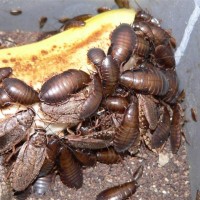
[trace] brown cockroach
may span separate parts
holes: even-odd
[[[12,100],[8,95],[4,89],[0,88],[0,108],[7,106],[8,106],[12,103],[10,102],[14,102]]]
[[[172,107],[173,111],[172,121],[171,124],[170,137],[171,149],[173,154],[176,154],[178,151],[181,144],[181,140],[183,131],[182,132],[182,127],[184,123],[184,113],[183,109],[179,103],[177,103]]]
[[[91,149],[96,150],[100,149],[107,148],[112,145],[111,144],[112,140],[107,140],[97,139],[90,137],[79,136],[75,135],[76,136],[70,135],[69,134],[66,138],[67,143],[74,148],[87,149]]]
[[[175,40],[167,31],[160,27],[154,24],[146,22],[147,21],[140,21],[138,22],[134,22],[133,26],[134,30],[143,32],[145,36],[146,36],[153,42],[154,46],[162,45],[166,45],[166,47],[169,43],[173,48],[176,48],[176,42]]]
[[[138,92],[146,94],[150,94],[159,96],[163,96],[164,95],[168,92],[169,88],[169,83],[164,73],[159,69],[152,66],[147,67],[149,68],[142,68],[134,70],[128,70],[122,73],[122,74],[120,77],[120,84],[124,86],[129,89],[132,89]]]
[[[0,82],[4,79],[8,77],[12,74],[12,70],[13,71],[11,67],[3,67],[5,68],[0,68]]]
[[[167,31],[162,28],[158,26],[153,24],[149,24],[149,25],[154,36],[154,40],[155,46],[161,45],[164,44],[162,45],[166,45],[170,44],[173,48],[176,48],[176,41]]]
[[[138,109],[138,101],[136,97],[134,96],[132,96],[132,101],[128,108],[126,110],[124,114],[124,117],[119,127],[116,128],[116,134],[115,134],[113,142],[115,150],[118,152],[123,152],[127,150],[132,146],[138,146],[140,136],[139,127],[139,123],[138,114],[139,116]]]
[[[113,56],[109,55],[104,58],[100,67],[100,73],[102,84],[103,89],[103,93],[104,97],[111,95],[114,91],[118,83],[120,71],[119,67],[117,63],[112,57]]]
[[[60,146],[60,142],[58,137],[53,135],[49,138],[51,139],[48,139],[48,143],[46,147],[46,157],[43,164],[41,168],[38,176],[41,177],[46,176],[50,173],[54,166],[58,155],[59,154]]]
[[[169,89],[167,93],[162,97],[162,100],[166,102],[167,103],[171,104],[175,104],[178,100],[179,102],[179,97],[181,92],[179,86],[179,81],[176,71],[172,70],[168,70],[164,71],[164,73],[169,83]]]
[[[58,104],[66,101],[70,94],[71,94],[85,87],[88,82],[90,81],[90,78],[88,74],[80,70],[70,69],[62,73],[54,76],[45,82],[42,86],[39,95],[40,100],[46,103],[47,104]]]
[[[156,128],[158,121],[158,110],[157,106],[155,102],[156,101],[152,96],[148,95],[137,94],[140,110],[141,108],[149,125],[149,127],[152,131],[153,130]]]
[[[121,155],[114,150],[114,148],[110,147],[111,148],[101,150],[96,153],[97,159],[98,162],[106,164],[114,164],[120,162],[122,159],[122,155]]]
[[[94,16],[91,14],[83,14],[73,17],[73,20],[80,21],[85,21],[90,18]]]
[[[22,10],[18,8],[14,9],[12,9],[10,10],[10,14],[15,16],[18,15],[22,14]]]
[[[42,16],[41,18],[40,16],[39,23],[39,28],[42,29],[46,23],[48,19],[46,16]]]
[[[151,141],[151,146],[153,149],[158,148],[159,148],[165,143],[169,136],[170,132],[171,123],[170,118],[170,114],[167,108],[166,107],[162,107],[163,110],[162,111],[161,118],[160,116],[160,121],[158,123],[157,127],[153,133]]]
[[[36,129],[34,135],[32,135],[29,141],[25,142],[21,148],[16,161],[14,164],[13,168],[12,168],[10,177],[11,185],[15,191],[22,191],[26,189],[35,179],[39,173],[40,170],[42,166],[46,156],[46,145],[47,141],[46,136],[46,131],[43,129]]]
[[[133,25],[132,25],[134,30],[138,36],[139,35],[142,36],[142,37],[147,39],[151,42],[153,43],[154,41],[154,36],[148,23],[141,21],[134,21]]]
[[[119,8],[130,8],[129,0],[115,0],[115,2]]]
[[[197,116],[197,112],[195,108],[191,108],[191,114],[193,121],[197,122],[198,121]]]
[[[144,58],[144,59],[147,58],[150,52],[150,43],[144,38],[138,35],[137,36],[137,41],[135,46],[133,50],[133,54],[135,54]]]
[[[167,45],[169,46],[163,45],[159,45],[155,48],[154,57],[155,55],[155,60],[159,67],[166,69],[170,68],[173,69],[175,68],[175,62],[174,53],[171,47],[171,46]]]
[[[85,166],[94,166],[96,164],[97,160],[96,155],[91,151],[87,151],[76,149],[72,151],[77,160]]]
[[[38,177],[34,183],[32,187],[32,189],[33,193],[37,196],[43,196],[51,190],[51,185],[52,185],[55,174],[54,173],[50,173],[52,174],[49,174],[43,177]]]
[[[134,48],[136,44],[137,40],[136,34],[135,33],[132,27],[128,24],[123,23],[120,25],[112,32],[111,37],[111,45],[108,51],[108,55],[110,55],[117,61],[119,66],[128,60],[131,55]]]
[[[101,192],[97,195],[96,200],[125,200],[132,196],[136,191],[139,186],[137,182],[140,177],[142,176],[143,170],[143,166],[140,166],[136,171],[133,176],[133,180],[132,181],[121,184],[120,185],[109,188]]]
[[[97,139],[108,140],[112,140],[114,138],[115,132],[114,128],[113,127],[109,127],[109,128],[101,130],[102,131],[96,131],[92,133],[92,138]]]
[[[138,10],[140,11],[136,11],[138,12],[136,13],[134,22],[138,22],[143,21],[154,24],[158,26],[160,26],[160,21],[148,13],[143,10]]]
[[[129,104],[128,100],[124,97],[116,96],[110,96],[106,98],[105,99],[102,103],[103,105],[103,107],[112,112],[115,112],[124,113],[124,112],[128,106]]]
[[[105,11],[110,11],[112,9],[108,7],[99,7],[98,9],[97,7],[97,12],[100,13],[107,12]]]
[[[100,67],[104,58],[106,57],[105,53],[102,49],[98,48],[92,48],[88,50],[87,55],[88,58],[90,62],[92,62],[95,66]]]
[[[13,102],[16,102],[21,104],[28,105],[35,104],[33,103],[39,102],[38,93],[38,92],[33,89],[33,88],[29,86],[24,82],[16,78],[6,78],[1,82],[3,83],[3,87],[6,92],[10,98],[11,98]]]
[[[56,123],[60,123],[65,124],[65,126],[69,128],[77,125],[82,121],[79,116],[82,110],[83,105],[87,99],[88,91],[87,92],[88,87],[87,87],[82,90],[68,98],[67,101],[61,104],[50,105],[45,103],[41,103],[40,105],[41,111],[45,113],[46,114],[44,120],[55,124]]]
[[[83,175],[82,170],[79,163],[74,157],[73,155],[67,147],[63,146],[62,145],[60,152],[58,166],[58,170],[62,183],[71,188],[75,188],[78,189],[82,186],[83,182]]]
[[[0,123],[0,154],[2,154],[10,150],[17,144],[20,142],[26,137],[29,130],[30,129],[33,122],[35,116],[35,112],[32,109],[28,108],[29,109],[20,111],[13,116],[7,119],[6,119]]]
[[[138,97],[138,101],[139,107],[138,105],[139,113],[139,117],[138,115],[139,121],[139,125],[140,135],[142,136],[146,135],[147,132],[149,128],[149,124],[144,113],[143,102],[142,102],[140,97]]]
[[[79,118],[83,120],[89,117],[96,112],[101,102],[103,96],[103,92],[101,83],[100,78],[98,75],[99,74],[95,74],[92,79],[92,81],[89,86],[89,90],[87,99],[85,101],[82,106],[82,109],[79,116],[81,117]]]
[[[59,31],[62,32],[68,29],[73,28],[81,27],[85,26],[86,23],[83,21],[76,20],[72,19],[67,20],[60,28]]]
[[[7,177],[8,170],[7,169],[4,165],[4,160],[2,156],[0,158],[0,199],[3,200],[11,200],[13,196],[13,193],[12,188],[10,182],[10,181]]]

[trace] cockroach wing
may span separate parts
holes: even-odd
[[[31,144],[30,145],[28,140],[22,147],[17,158],[17,159],[11,172],[11,176],[10,178],[13,189],[17,191],[22,191],[26,189],[35,179],[39,173],[45,159],[46,153],[46,147],[45,145],[40,147],[39,148]]]
[[[16,115],[15,115],[1,122],[0,123],[0,154],[4,153],[10,150],[17,144],[24,139],[30,129],[34,119],[35,114],[33,110],[29,109],[18,112]]]

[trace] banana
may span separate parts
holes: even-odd
[[[84,27],[72,28],[65,31],[42,41],[22,46],[5,49],[0,50],[0,67],[8,66],[13,68],[13,76],[18,78],[22,80],[33,87],[34,89],[39,90],[44,81],[56,74],[71,68],[80,69],[89,73],[94,70],[94,67],[88,62],[87,57],[87,52],[90,48],[95,47],[102,48],[106,53],[110,43],[109,36],[113,29],[121,23],[126,23],[130,24],[134,21],[135,13],[134,9],[119,9],[115,10],[109,11],[95,16],[87,20],[86,21],[86,25]]]

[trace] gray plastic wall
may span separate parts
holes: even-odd
[[[162,26],[165,28],[170,29],[177,40],[176,60],[177,64],[177,69],[181,82],[181,87],[186,89],[186,99],[185,103],[186,109],[186,120],[188,120],[185,128],[186,130],[186,136],[189,143],[187,146],[188,157],[190,168],[190,180],[193,199],[195,199],[196,190],[200,188],[200,122],[192,122],[190,109],[195,108],[199,114],[200,112],[200,88],[200,38],[200,0],[196,0],[192,1],[188,0],[141,0],[137,0],[138,4],[159,19],[162,19]],[[61,26],[57,22],[57,18],[64,16],[73,17],[71,16],[87,13],[96,13],[96,8],[103,6],[107,6],[112,8],[116,8],[114,1],[106,0],[55,0],[0,0],[0,30],[5,31],[18,29],[28,31],[40,31],[38,24],[38,21],[41,16],[48,16],[48,21],[42,30],[43,31],[53,30]],[[11,16],[8,11],[12,8],[18,8],[22,8],[23,14],[18,16]],[[133,1],[130,2],[137,9],[138,5]]]

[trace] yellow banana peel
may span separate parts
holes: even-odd
[[[102,48],[106,53],[110,43],[109,36],[112,31],[121,23],[126,23],[130,24],[134,21],[135,13],[134,9],[118,9],[99,14],[87,20],[85,27],[72,28],[65,31],[49,38],[38,42],[22,46],[5,49],[0,50],[0,67],[4,67],[8,66],[13,69],[13,76],[18,78],[24,81],[28,84],[34,87],[34,89],[40,89],[45,80],[56,74],[71,68],[78,69],[88,72],[94,70],[92,64],[88,62],[87,56],[87,52],[90,48],[95,47]]]

